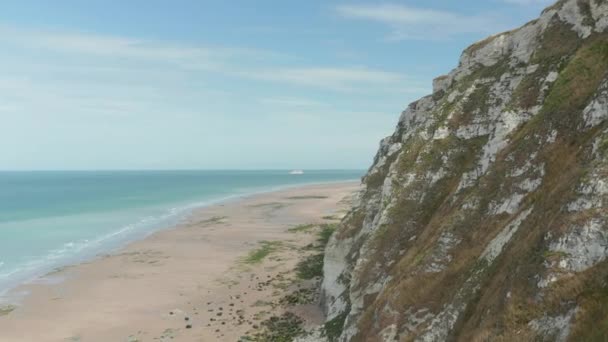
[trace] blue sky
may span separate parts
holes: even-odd
[[[391,133],[399,115],[408,103],[431,92],[431,80],[456,66],[462,48],[493,33],[513,28],[535,18],[551,1],[542,0],[332,1],[244,1],[160,1],[150,0],[112,1],[108,0],[36,1],[21,0],[3,3],[0,18],[0,169],[174,169],[365,168],[370,164],[380,139]]]

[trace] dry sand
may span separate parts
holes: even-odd
[[[191,217],[176,227],[156,233],[145,239],[131,244],[117,253],[100,257],[93,261],[66,268],[47,276],[52,279],[64,279],[57,283],[26,284],[14,292],[29,292],[12,312],[0,312],[0,342],[19,341],[104,341],[238,341],[240,337],[260,329],[262,321],[272,315],[280,315],[286,308],[279,303],[285,295],[294,291],[314,287],[317,280],[305,282],[296,279],[294,270],[296,263],[309,253],[305,247],[317,240],[313,233],[287,231],[298,224],[331,222],[348,208],[347,198],[358,189],[358,183],[351,182],[302,187],[262,194],[197,210]],[[313,297],[310,304],[289,307],[309,324],[323,320],[322,315]],[[267,245],[273,251],[256,263],[256,254],[266,244],[262,241],[279,241]]]

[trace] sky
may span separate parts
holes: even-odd
[[[494,33],[514,28],[536,17],[552,0],[389,0],[385,1],[277,0],[129,0],[39,0],[4,1],[0,15],[0,170],[205,169],[364,169],[370,165],[381,138],[391,134],[401,112],[411,102],[431,92],[432,79],[456,67],[461,51],[472,43]]]

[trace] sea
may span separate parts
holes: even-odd
[[[11,289],[21,284],[33,281],[56,269],[88,260],[102,254],[111,252],[135,240],[141,239],[154,232],[174,225],[185,218],[193,209],[250,195],[301,185],[359,180],[364,170],[308,170],[301,174],[292,174],[287,170],[269,170],[265,171],[60,171],[0,172],[0,299]]]

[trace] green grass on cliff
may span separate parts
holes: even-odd
[[[550,88],[545,99],[541,112],[512,134],[512,141],[521,143],[524,137],[528,136],[543,125],[547,128],[562,128],[564,132],[571,132],[575,128],[580,126],[582,122],[580,114],[595,92],[603,79],[608,75],[608,34],[596,34],[586,40],[573,56],[561,56],[559,59],[564,65],[557,79]],[[546,61],[539,67],[545,70],[549,68],[555,68],[556,64]],[[517,95],[523,93],[522,89],[517,89],[514,94],[514,101],[523,101]],[[524,79],[519,87],[527,87],[529,80]],[[553,125],[545,125],[547,119]]]
[[[320,232],[318,234],[318,242],[321,247],[321,248],[325,249],[326,245],[328,244],[329,240],[337,228],[338,224],[334,223],[330,223],[332,224],[323,224],[322,223]]]
[[[484,291],[476,301],[470,301],[471,308],[457,331],[461,340],[472,340],[474,335],[488,337],[498,333],[495,327],[502,326],[502,340],[532,340],[536,333],[529,328],[528,323],[545,315],[552,317],[568,312],[576,302],[580,305],[574,320],[573,332],[570,339],[574,341],[606,341],[605,337],[608,331],[606,284],[608,276],[600,271],[605,265],[573,277],[567,277],[553,284],[544,291],[542,300],[532,300],[538,292],[537,286],[524,282],[515,282],[505,286],[512,278],[531,279],[545,271],[545,260],[559,260],[563,255],[543,250],[547,231],[559,235],[567,226],[569,218],[561,209],[585,171],[584,158],[580,146],[588,146],[595,130],[581,131],[582,111],[608,74],[608,35],[595,35],[584,41],[568,42],[572,37],[572,32],[552,32],[554,41],[561,39],[569,47],[546,45],[548,49],[557,49],[535,54],[536,59],[544,53],[544,60],[534,59],[538,63],[548,63],[538,67],[543,70],[538,75],[546,75],[549,70],[560,71],[558,78],[549,89],[542,111],[512,136],[510,146],[497,156],[497,161],[486,178],[496,177],[494,184],[505,186],[504,172],[498,172],[504,162],[521,164],[533,152],[539,152],[539,158],[545,162],[543,184],[524,203],[533,203],[535,211],[527,220],[532,223],[538,222],[533,229],[520,228],[514,244],[503,253],[509,262],[495,261],[489,282],[484,285]],[[544,137],[552,128],[558,128],[561,136],[557,142],[542,149]],[[508,292],[510,298],[505,307],[498,299]],[[534,82],[542,79],[530,79],[523,87],[540,86]],[[496,310],[495,318],[487,318],[487,311]],[[527,89],[522,89],[521,94],[525,95]]]
[[[299,278],[307,280],[317,278],[323,277],[324,251],[330,239],[337,227],[337,224],[322,224],[317,234],[317,243],[314,248],[322,252],[314,254],[308,256],[298,263],[296,267],[296,271]]]
[[[539,48],[534,52],[531,63],[536,64],[541,64],[554,63],[566,56],[572,55],[579,46],[580,40],[577,33],[572,30],[571,26],[558,20],[554,20],[543,34]]]
[[[527,109],[539,104],[541,92],[546,75],[551,71],[560,71],[564,67],[568,60],[576,51],[580,44],[580,40],[576,32],[573,31],[570,26],[559,21],[554,21],[545,31],[541,39],[540,45],[533,54],[531,64],[537,66],[537,70],[525,76],[514,92],[510,104],[513,107]]]
[[[482,114],[487,112],[490,106],[489,101],[490,86],[487,84],[481,84],[475,87],[475,91],[469,95],[468,100],[464,104],[462,109],[463,113],[469,116],[468,122],[474,118],[473,112],[479,110]]]
[[[324,336],[331,342],[337,341],[342,333],[344,325],[350,309],[348,309],[331,320],[326,322],[323,327]]]
[[[544,113],[571,115],[574,112],[580,112],[589,101],[590,98],[595,92],[600,83],[605,77],[608,70],[608,44],[607,35],[601,35],[580,49],[560,74],[547,97],[543,109]]]
[[[570,287],[567,288],[571,296],[576,298],[579,305],[578,309],[572,329],[572,334],[568,337],[573,341],[608,341],[608,287],[606,283],[608,280],[608,262],[604,261],[583,273],[584,281],[580,281],[579,286],[572,291]]]
[[[324,254],[315,254],[307,257],[298,263],[296,267],[297,274],[298,278],[307,280],[312,279],[323,276],[323,262]]]

